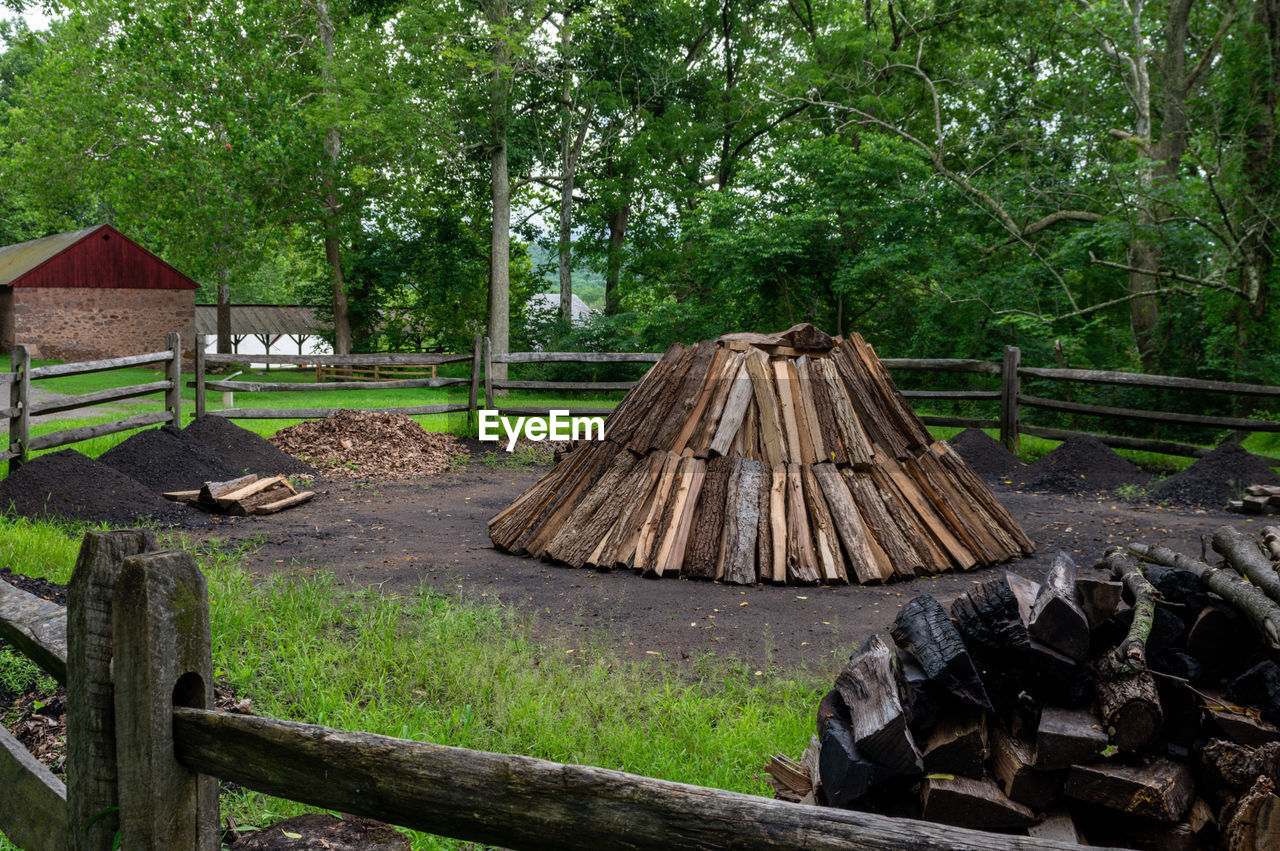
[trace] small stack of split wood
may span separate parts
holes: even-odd
[[[870,346],[858,335],[836,340],[806,323],[777,335],[735,334],[689,346],[674,345],[609,415],[603,441],[579,443],[542,479],[489,522],[490,537],[499,548],[582,568],[632,568],[653,576],[681,576],[737,583],[872,583],[997,563],[1032,552],[1032,542],[971,468],[945,442],[935,441],[900,393]]]
[[[1223,848],[1234,850],[1280,848],[1280,580],[1272,556],[1280,558],[1280,529],[1271,529],[1265,546],[1229,526],[1212,537],[1226,563],[1213,567],[1164,548],[1137,544],[1108,553],[1101,564],[1111,577],[1077,577],[1072,560],[1060,552],[1042,583],[1006,573],[956,598],[948,611],[926,594],[902,607],[891,630],[892,643],[874,635],[855,653],[817,709],[817,734],[799,762],[776,756],[768,768],[779,797],[921,818],[955,825],[1098,845],[1168,849]]]
[[[1244,497],[1240,500],[1229,500],[1228,509],[1235,512],[1258,515],[1265,514],[1280,514],[1280,486],[1270,485],[1251,485],[1246,488]]]
[[[284,475],[260,478],[255,473],[231,480],[222,482],[207,482],[201,489],[169,492],[164,493],[165,498],[216,513],[237,516],[272,514],[305,503],[314,497],[315,493],[311,491],[298,492]]]

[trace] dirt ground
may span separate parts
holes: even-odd
[[[537,479],[546,469],[504,470],[473,461],[466,468],[443,476],[398,482],[315,482],[318,497],[304,506],[270,517],[222,518],[213,529],[197,533],[238,542],[261,536],[263,544],[246,559],[246,567],[259,573],[331,571],[345,582],[400,592],[424,583],[443,593],[503,602],[536,617],[539,632],[561,631],[581,643],[604,642],[633,657],[690,666],[705,653],[735,659],[758,669],[770,665],[830,670],[870,633],[886,630],[903,601],[928,592],[945,604],[996,570],[1007,569],[1038,578],[1058,548],[1066,549],[1082,567],[1091,566],[1107,546],[1133,540],[1158,541],[1199,558],[1203,539],[1221,524],[1248,525],[1262,522],[1223,512],[1174,511],[1112,499],[1027,493],[997,485],[994,491],[1018,518],[1038,548],[1034,556],[1002,566],[875,587],[736,586],[678,579],[647,579],[633,573],[577,570],[498,552],[487,538],[485,522]]]

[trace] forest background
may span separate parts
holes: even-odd
[[[445,0],[429,4],[398,0],[74,0],[51,7],[48,29],[30,30],[16,17],[0,29],[0,245],[109,221],[200,282],[200,300],[321,304],[332,323],[335,350],[468,349],[476,331],[506,348],[657,349],[730,331],[773,330],[808,320],[833,333],[861,332],[887,356],[991,357],[1015,343],[1028,363],[1094,366],[1266,383],[1280,378],[1275,290],[1280,287],[1280,158],[1275,139],[1280,85],[1280,0],[702,0]],[[584,295],[600,309],[585,325],[527,320],[521,308],[539,290]]]

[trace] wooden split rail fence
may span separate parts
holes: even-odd
[[[67,687],[66,783],[37,761],[6,729],[0,726],[0,831],[25,851],[101,851],[118,846],[134,851],[211,851],[219,847],[218,778],[230,780],[254,791],[445,836],[513,849],[817,849],[1064,849],[1075,846],[830,808],[807,806],[587,766],[567,765],[516,755],[481,752],[269,718],[212,711],[211,629],[205,580],[190,552],[157,550],[154,532],[128,530],[86,533],[69,587],[66,610],[0,581],[0,635]]]

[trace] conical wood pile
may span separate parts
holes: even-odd
[[[545,476],[489,522],[490,537],[499,548],[579,567],[602,569],[629,567],[651,575],[713,579],[736,583],[872,583],[996,563],[1032,552],[1033,546],[1020,527],[967,464],[944,442],[934,440],[904,399],[869,345],[858,335],[836,340],[808,324],[776,335],[736,334],[686,347],[674,344],[608,417],[603,441],[579,443]]]

